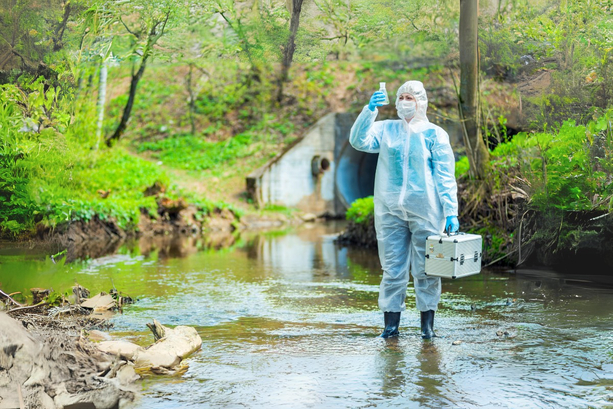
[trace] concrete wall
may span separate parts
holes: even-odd
[[[303,211],[319,215],[326,214],[335,215],[335,188],[334,184],[335,164],[334,158],[336,113],[330,113],[319,120],[301,139],[271,161],[247,177],[248,190],[252,198],[260,207],[267,204],[294,207]]]
[[[356,118],[356,114],[346,113],[330,113],[322,118],[304,134],[303,138],[290,146],[283,152],[247,177],[247,188],[250,196],[258,206],[275,205],[291,207],[320,216],[342,216],[353,201],[359,198],[372,195],[374,190],[374,178],[377,160],[377,155],[357,151],[348,142],[350,130]]]

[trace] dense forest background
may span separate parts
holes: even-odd
[[[286,1],[166,0],[101,1],[85,0],[2,0],[0,11],[0,236],[11,239],[32,237],[71,221],[114,218],[123,229],[137,229],[140,217],[158,218],[161,200],[192,202],[202,218],[215,208],[228,208],[238,214],[255,211],[245,191],[244,176],[283,150],[323,115],[332,111],[359,111],[382,80],[387,82],[390,94],[409,78],[424,81],[430,97],[429,118],[436,123],[458,123],[460,1],[290,0]],[[545,258],[598,241],[613,230],[607,216],[613,207],[613,134],[611,124],[613,116],[613,0],[520,0],[479,1],[479,129],[491,155],[487,180],[472,178],[461,140],[453,147],[458,156],[457,174],[462,192],[462,225],[489,237],[490,260],[520,253],[523,241],[549,249]],[[367,219],[369,204],[360,202],[349,216],[355,219]],[[381,110],[381,118],[396,116],[392,107]]]

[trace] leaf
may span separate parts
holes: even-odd
[[[607,129],[608,128],[608,124],[609,122],[607,117],[602,115],[596,123],[596,129],[599,131],[603,131]]]

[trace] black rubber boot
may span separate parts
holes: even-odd
[[[381,336],[383,338],[395,337],[399,335],[399,324],[400,320],[401,312],[384,312],[384,318],[385,328]]]
[[[430,339],[436,336],[433,329],[434,324],[434,320],[435,310],[428,310],[430,311],[421,312],[421,330],[423,339]]]

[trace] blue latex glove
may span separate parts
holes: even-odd
[[[448,216],[446,219],[445,227],[445,231],[449,233],[453,233],[458,231],[459,229],[459,222],[457,216]]]
[[[376,107],[383,106],[386,99],[385,95],[384,93],[380,91],[376,91],[372,96],[368,105],[368,108],[373,112],[375,111]]]

